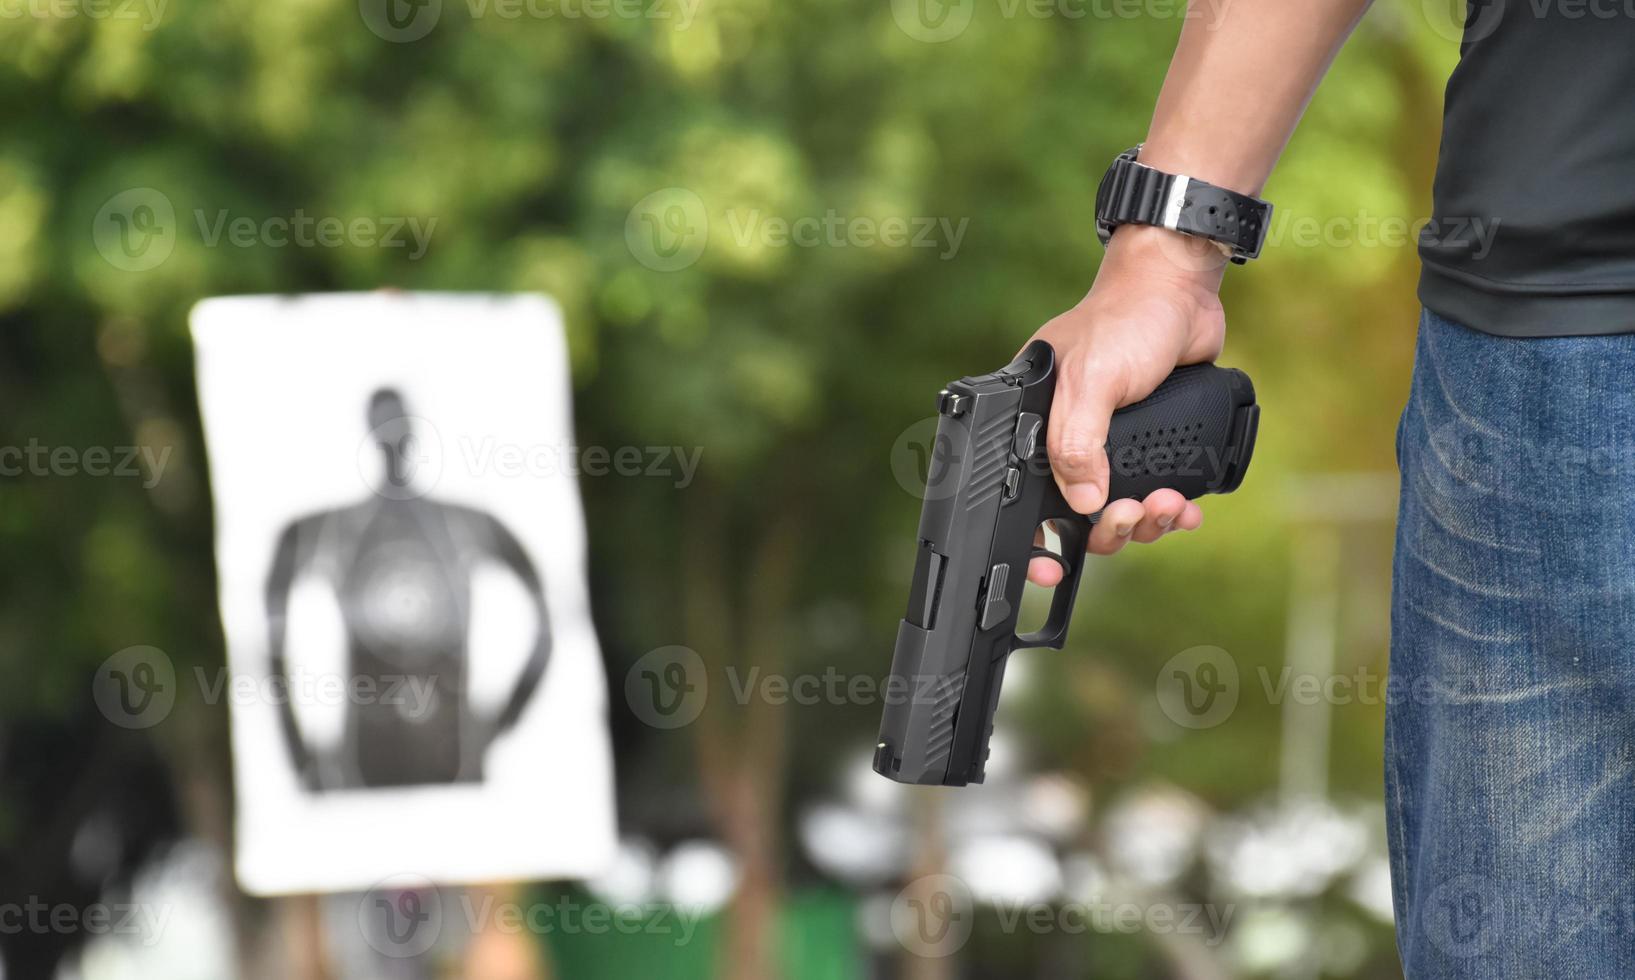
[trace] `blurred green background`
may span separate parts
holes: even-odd
[[[1228,363],[1251,372],[1264,407],[1257,461],[1241,493],[1206,501],[1202,532],[1096,562],[1081,590],[1070,647],[1012,658],[993,786],[967,791],[896,791],[867,772],[879,700],[803,705],[714,697],[698,723],[670,732],[644,726],[621,695],[631,663],[667,644],[696,649],[715,678],[754,667],[781,676],[883,677],[913,558],[915,432],[944,381],[1003,365],[1039,324],[1079,300],[1094,276],[1093,195],[1105,162],[1140,139],[1183,20],[1166,0],[686,0],[510,4],[502,0],[17,1],[0,19],[0,446],[145,446],[174,453],[161,481],[25,474],[0,479],[0,896],[125,894],[186,846],[225,867],[232,812],[226,707],[184,695],[165,725],[127,732],[98,718],[88,692],[99,663],[134,643],[162,647],[182,670],[221,663],[209,496],[185,317],[212,294],[355,290],[546,291],[566,308],[581,444],[702,447],[696,482],[585,476],[593,598],[609,676],[622,834],[653,861],[700,840],[729,858],[736,884],[686,945],[618,935],[539,936],[545,970],[572,977],[1397,977],[1379,810],[1394,426],[1405,393],[1417,307],[1410,223],[1428,213],[1443,81],[1458,53],[1449,12],[1411,0],[1389,0],[1370,13],[1323,86],[1266,193],[1279,209],[1264,259],[1227,275]],[[213,899],[230,969],[252,976],[345,974],[292,953],[319,905],[245,899],[222,869]],[[1016,902],[1083,903],[1092,898],[1231,911],[1225,934],[1019,927],[1002,913]],[[216,217],[290,217],[414,220],[431,230],[424,250],[353,241],[310,247],[211,238]],[[972,890],[969,939],[926,956],[886,924],[905,884],[948,869]],[[1219,648],[1238,674],[1235,709],[1201,729],[1170,718],[1160,700],[1170,659],[1199,646]],[[174,206],[164,259],[136,270],[110,254],[105,205],[136,188]],[[121,975],[76,935],[0,935],[7,977]],[[1355,680],[1303,705],[1281,681],[1289,672]],[[802,242],[766,229],[833,214],[843,223]],[[119,841],[113,859],[85,864],[86,826]],[[269,446],[269,468],[300,459],[300,445]],[[547,902],[578,883],[527,892]]]

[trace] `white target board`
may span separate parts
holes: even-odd
[[[217,561],[228,664],[222,675],[197,672],[204,696],[229,704],[237,802],[237,877],[255,894],[359,890],[406,876],[449,884],[594,875],[612,858],[616,835],[605,682],[588,602],[585,531],[575,474],[569,374],[561,313],[546,297],[369,293],[209,299],[194,308],[192,325],[215,508]]]

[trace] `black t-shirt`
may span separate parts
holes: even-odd
[[[1635,0],[1470,0],[1461,60],[1448,85],[1433,219],[1421,236],[1421,302],[1447,318],[1490,333],[1530,337],[1635,332]]]

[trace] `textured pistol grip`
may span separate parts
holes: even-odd
[[[1109,500],[1128,498],[1140,500],[1161,487],[1177,490],[1189,499],[1212,493],[1229,493],[1239,485],[1251,459],[1259,417],[1253,385],[1242,371],[1201,363],[1176,369],[1149,397],[1114,414],[1107,443],[1110,472]]]

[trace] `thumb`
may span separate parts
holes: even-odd
[[[1068,504],[1077,512],[1088,515],[1100,510],[1107,502],[1109,466],[1105,448],[1111,417],[1119,400],[1110,379],[1091,378],[1072,381],[1064,376],[1058,379],[1047,437],[1047,448],[1056,480]]]

